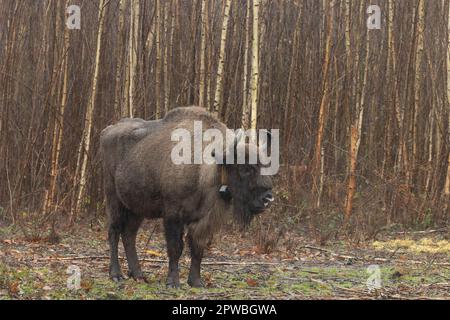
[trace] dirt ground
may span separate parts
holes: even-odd
[[[117,284],[108,280],[108,246],[104,228],[84,226],[70,233],[60,235],[60,240],[53,244],[46,240],[28,241],[16,230],[0,226],[0,299],[450,299],[450,246],[448,229],[430,230],[424,232],[394,233],[379,236],[377,240],[356,245],[337,241],[324,247],[315,244],[304,234],[286,234],[270,253],[263,253],[255,243],[255,237],[249,232],[223,232],[216,237],[204,260],[202,272],[206,287],[202,289],[192,289],[186,283],[190,255],[186,249],[181,260],[181,276],[182,287],[178,289],[166,289],[165,282],[167,267],[165,244],[160,228],[149,222],[140,232],[138,238],[138,250],[144,272],[150,283],[139,283],[129,279]],[[123,271],[126,275],[126,261],[122,258]],[[79,288],[76,281],[78,270],[80,274]],[[125,256],[121,247],[120,256]]]

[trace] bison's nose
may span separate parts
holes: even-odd
[[[269,204],[275,200],[271,191],[267,191],[263,196],[263,202],[265,207],[269,206]]]

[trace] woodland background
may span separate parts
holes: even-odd
[[[100,131],[122,117],[158,118],[175,106],[200,105],[218,113],[230,128],[246,127],[281,128],[283,166],[277,180],[277,202],[271,215],[273,224],[286,224],[291,229],[302,225],[325,237],[336,233],[348,222],[354,231],[372,235],[393,224],[417,228],[448,224],[450,197],[449,153],[450,89],[450,1],[336,0],[184,0],[83,0],[0,0],[0,221],[42,228],[60,219],[70,226],[84,218],[90,221],[104,217],[101,165],[98,151]],[[81,30],[66,29],[66,7],[77,4],[81,9]],[[366,26],[368,5],[379,5],[382,11],[381,30],[369,30]]]

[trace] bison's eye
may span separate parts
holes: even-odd
[[[247,178],[257,173],[258,172],[258,168],[254,166],[250,165],[240,165],[239,167],[238,165],[238,170],[240,177],[245,178]]]

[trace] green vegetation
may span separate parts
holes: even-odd
[[[284,270],[280,268],[268,268],[259,266],[250,272],[247,268],[238,268],[235,272],[206,269],[214,274],[208,287],[204,289],[196,289],[190,288],[184,283],[180,289],[166,289],[164,282],[164,272],[158,272],[148,277],[149,283],[138,283],[132,280],[127,280],[118,284],[108,280],[104,274],[93,277],[82,277],[80,290],[71,290],[66,287],[67,276],[64,268],[30,268],[22,267],[15,269],[1,264],[0,269],[0,299],[183,299],[202,299],[206,298],[243,299],[271,298],[278,299],[296,298],[295,299],[354,297],[379,298],[382,292],[395,292],[400,289],[405,292],[412,291],[418,291],[418,285],[422,288],[429,288],[436,284],[443,284],[450,276],[449,270],[440,270],[433,268],[424,271],[419,268],[406,270],[404,275],[391,266],[381,267],[382,285],[381,291],[376,293],[368,293],[366,286],[366,281],[368,274],[365,267],[353,267],[341,266],[297,268],[290,270]],[[183,272],[182,277],[187,277]]]

